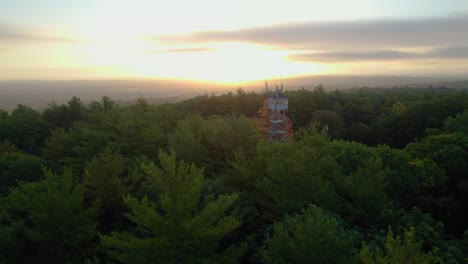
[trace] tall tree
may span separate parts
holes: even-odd
[[[143,167],[159,192],[160,197],[159,201],[151,201],[146,197],[140,201],[128,195],[124,201],[131,211],[127,216],[136,226],[135,230],[128,232],[114,232],[110,235],[100,237],[104,245],[108,248],[111,255],[123,263],[148,263],[152,262],[167,263],[200,263],[214,258],[216,252],[219,248],[219,240],[239,226],[239,221],[232,216],[226,216],[226,212],[237,198],[237,194],[223,195],[216,198],[202,192],[205,184],[202,170],[183,162],[177,163],[175,155],[160,154],[161,168],[157,167],[152,163]]]
[[[33,183],[22,183],[5,198],[1,202],[3,210],[0,211],[1,222],[0,229],[0,254],[7,263],[61,263],[65,262],[72,263],[83,263],[85,259],[95,254],[93,241],[97,239],[96,225],[97,207],[84,208],[84,186],[73,182],[71,173],[67,171],[62,175],[56,175],[46,169],[45,174],[46,179],[42,181]]]
[[[8,188],[15,186],[17,182],[26,181],[35,181],[40,179],[43,175],[41,167],[42,166],[42,162],[40,158],[36,156],[24,153],[16,152],[9,152],[0,154],[0,194],[7,191]]]
[[[415,142],[407,145],[405,149],[412,155],[419,158],[428,158],[434,160],[440,168],[444,170],[447,177],[446,185],[447,191],[445,191],[446,200],[443,206],[443,210],[434,217],[443,219],[447,226],[447,228],[452,234],[456,234],[458,237],[462,237],[466,227],[462,224],[468,222],[468,181],[466,177],[468,170],[468,136],[458,133],[452,133],[450,134],[432,135],[419,142]]]
[[[127,194],[126,178],[124,178],[125,160],[122,156],[113,152],[109,147],[104,152],[98,155],[87,164],[84,175],[84,180],[87,190],[87,196],[91,201],[98,200],[100,205],[100,228],[101,232],[108,233],[112,230],[116,230],[120,229],[124,216],[125,207],[123,199],[123,196]]]
[[[348,217],[350,222],[361,225],[367,226],[370,224],[375,224],[380,216],[383,210],[389,207],[387,194],[385,192],[385,173],[382,167],[382,163],[380,159],[372,159],[365,162],[363,166],[358,168],[357,171],[349,175],[343,176],[341,175],[335,178],[336,189],[344,204],[344,214]]]
[[[213,117],[205,119],[199,115],[193,115],[178,122],[175,131],[168,136],[168,147],[173,150],[184,160],[206,168],[207,175],[211,177],[213,173],[218,173],[227,165],[227,161],[233,157],[235,150],[241,149],[248,154],[254,154],[256,144],[259,137],[252,124],[248,119],[243,116],[236,117],[232,116],[224,117]]]
[[[67,111],[67,115],[69,123],[73,123],[79,121],[83,119],[85,114],[85,110],[86,110],[84,105],[80,98],[73,96],[68,102]]]
[[[298,214],[293,217],[288,216],[282,221],[278,222],[273,225],[273,234],[268,237],[263,248],[261,248],[260,253],[262,260],[267,263],[352,263],[353,256],[351,236],[344,230],[343,225],[336,217],[318,207],[312,206],[310,208],[304,209],[302,213]]]
[[[231,164],[233,168],[225,178],[225,183],[236,189],[251,192],[261,213],[260,217],[269,222],[280,219],[286,214],[296,213],[310,204],[314,204],[335,212],[339,211],[339,198],[336,193],[333,183],[333,179],[338,172],[337,165],[329,154],[328,148],[329,140],[326,136],[314,130],[308,131],[303,131],[295,135],[298,139],[287,144],[268,141],[259,143],[256,154],[251,158],[238,154]]]
[[[10,115],[7,120],[7,133],[3,135],[3,139],[8,139],[20,149],[31,154],[38,151],[48,133],[46,125],[43,121],[39,113],[31,108],[23,105],[18,105],[16,109]]]
[[[364,246],[360,253],[361,261],[365,264],[380,264],[395,263],[418,264],[425,264],[434,263],[430,255],[423,252],[421,248],[421,243],[415,239],[415,232],[412,227],[404,232],[403,236],[394,236],[393,231],[389,229],[386,240],[385,248],[384,252],[377,250],[377,252],[373,252],[371,248],[367,245]]]

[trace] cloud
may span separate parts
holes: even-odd
[[[468,58],[468,45],[466,46],[461,46],[449,47],[437,49],[432,52],[432,56],[442,58],[450,58],[454,59],[461,58]]]
[[[288,56],[288,59],[294,61],[304,61],[327,62],[337,62],[360,61],[372,61],[393,60],[416,59],[468,59],[468,46],[457,46],[453,47],[436,48],[425,52],[405,52],[393,50],[385,50],[361,52],[355,52],[351,51],[345,52],[316,52],[296,54]]]
[[[215,49],[211,48],[180,48],[176,49],[172,49],[160,50],[156,52],[171,53],[182,53],[199,52],[203,52],[212,51]]]
[[[29,28],[15,25],[0,23],[0,42],[69,42],[73,41],[72,39],[53,35],[49,34],[39,33],[37,32],[46,32],[46,30],[44,29]]]
[[[208,31],[179,35],[168,35],[157,38],[161,41],[181,43],[230,42],[246,42],[280,47],[287,49],[298,49],[321,50],[344,48],[358,50],[365,50],[370,47],[374,49],[387,49],[391,47],[417,47],[426,46],[439,47],[468,45],[468,15],[457,15],[432,18],[406,19],[388,19],[341,22],[314,22],[277,25],[226,31]]]
[[[361,52],[323,52],[309,53],[295,54],[288,56],[288,59],[295,61],[317,61],[324,62],[347,61],[372,60],[392,60],[412,58],[418,58],[419,54],[415,53],[395,51],[391,50],[381,50],[383,51]]]

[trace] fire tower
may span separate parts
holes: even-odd
[[[280,89],[277,84],[274,91],[269,90],[268,82],[265,80],[265,90],[267,97],[268,121],[269,121],[268,136],[269,140],[280,141],[287,141],[287,123],[288,119],[286,115],[288,108],[288,97],[283,95],[282,96],[283,89],[283,85],[282,83]]]

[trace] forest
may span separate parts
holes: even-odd
[[[321,85],[311,90],[302,89],[287,91],[292,132],[287,143],[266,140],[262,107],[266,94],[238,90],[218,96],[205,94],[177,103],[151,104],[143,97],[128,106],[119,105],[108,97],[87,103],[74,96],[65,104],[50,103],[45,110],[37,111],[26,105],[19,105],[11,112],[0,110],[0,263],[334,263],[468,263],[468,90],[441,88],[362,88],[328,91]]]

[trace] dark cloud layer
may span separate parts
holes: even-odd
[[[4,24],[0,23],[0,42],[59,42],[67,42],[74,41],[71,39],[39,33],[44,30],[39,29],[35,29],[16,26],[8,24]]]
[[[461,46],[449,47],[437,49],[432,52],[432,53],[428,54],[434,56],[432,57],[452,58],[454,59],[459,58],[468,58],[468,45],[464,46]]]
[[[404,52],[392,50],[386,50],[362,52],[355,52],[351,51],[345,52],[321,52],[305,53],[290,55],[287,59],[294,61],[305,61],[326,62],[349,61],[396,60],[413,59],[468,59],[468,46],[457,46],[455,47],[450,47],[434,49],[429,51],[420,53],[416,52]]]
[[[159,40],[170,42],[198,43],[209,42],[231,42],[238,41],[269,45],[289,49],[302,49],[317,50],[340,49],[366,50],[370,48],[377,50],[385,50],[395,47],[417,47],[424,46],[435,47],[458,46],[468,46],[468,15],[461,16],[397,20],[376,20],[341,22],[314,22],[308,23],[286,24],[229,31],[209,31],[183,35],[163,36]],[[375,56],[405,56],[409,54],[388,53],[384,52]]]
[[[328,52],[306,53],[290,55],[288,58],[294,61],[317,61],[324,62],[347,61],[373,60],[392,60],[414,58],[418,58],[421,54],[407,52],[403,52],[390,50],[381,50],[383,51],[360,52]]]

